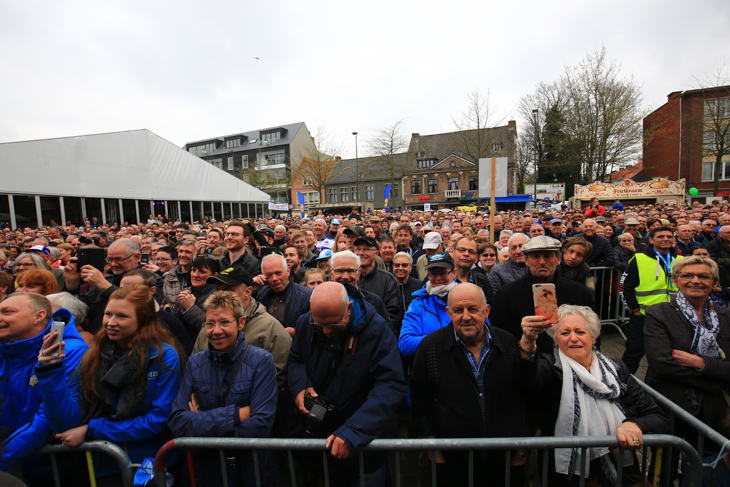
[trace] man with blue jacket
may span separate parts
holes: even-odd
[[[331,484],[341,486],[359,486],[358,452],[373,440],[384,436],[388,423],[406,396],[407,388],[395,338],[387,323],[361,296],[353,286],[327,281],[315,289],[310,300],[311,311],[299,319],[289,360],[288,373],[289,388],[300,412],[308,415],[306,427],[309,437],[327,437],[327,447],[333,458],[328,463]],[[365,485],[385,486],[387,467],[387,456],[379,452],[364,455]]]
[[[404,317],[398,344],[403,357],[412,360],[422,339],[428,334],[449,324],[451,319],[446,310],[448,293],[458,284],[455,282],[454,261],[448,253],[439,253],[433,255],[426,267],[428,275],[428,282],[425,287],[413,293],[413,299]]]
[[[11,434],[0,448],[0,470],[6,469],[11,465],[20,461],[24,476],[31,484],[33,478],[44,478],[47,482],[51,477],[50,462],[42,457],[25,457],[51,440],[53,433],[48,424],[34,370],[44,337],[50,330],[50,320],[62,321],[66,324],[63,339],[66,344],[65,350],[68,375],[75,370],[88,347],[77,331],[72,314],[63,307],[53,314],[50,302],[43,295],[32,293],[15,293],[0,303],[0,396],[2,403],[0,407],[0,425]]]

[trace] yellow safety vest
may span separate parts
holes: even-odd
[[[639,284],[635,289],[634,293],[639,304],[641,313],[645,314],[646,307],[656,304],[669,301],[678,291],[670,276],[666,275],[665,267],[659,259],[652,258],[642,252],[635,255],[635,259],[639,274]],[[683,258],[678,256],[672,259],[672,262]]]

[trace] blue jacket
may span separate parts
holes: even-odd
[[[286,302],[286,308],[283,327],[294,327],[300,317],[309,311],[309,301],[312,291],[311,289],[291,281],[279,297],[280,301]],[[266,307],[267,311],[271,308],[271,303],[275,296],[267,284],[257,294],[255,299]]]
[[[12,433],[1,447],[0,469],[4,469],[49,442],[53,435],[46,416],[46,409],[42,402],[41,391],[34,370],[44,337],[50,330],[50,324],[43,332],[32,338],[16,342],[0,344],[0,397],[2,401],[0,423],[2,427]],[[53,320],[65,321],[64,335],[66,360],[71,366],[69,374],[58,377],[59,387],[67,388],[70,374],[77,366],[88,347],[77,331],[73,317],[67,309],[61,307],[53,316]],[[37,457],[32,457],[22,462],[24,475],[45,477],[50,474],[50,463],[48,459],[41,460]],[[77,390],[78,384],[71,384]]]
[[[172,402],[177,392],[181,376],[181,364],[177,352],[169,344],[164,344],[162,357],[157,349],[152,348],[150,352],[149,369],[147,375],[147,411],[144,415],[119,421],[112,421],[106,418],[93,419],[88,423],[87,440],[105,440],[122,444],[133,463],[140,463],[144,458],[154,457],[161,446],[169,439],[166,434],[167,421],[172,407]],[[79,387],[78,382],[80,378],[78,373],[73,374],[72,391],[60,379],[66,376],[69,365],[63,360],[47,366],[39,366],[35,368],[44,402],[55,405],[48,412],[48,423],[55,432],[60,433],[79,425],[81,418],[78,396]],[[95,456],[94,460],[97,476],[101,477],[119,474],[115,463],[111,462],[105,455]]]
[[[407,388],[395,337],[384,319],[364,300],[356,288],[345,284],[353,306],[349,322],[340,334],[330,340],[310,322],[310,312],[301,317],[297,324],[297,333],[293,343],[288,366],[288,385],[293,398],[308,387],[313,387],[318,394],[335,402],[336,410],[321,432],[323,437],[333,433],[346,442],[352,452],[357,452],[373,440],[385,435],[388,422],[394,415],[397,407],[406,396]],[[350,359],[342,361],[334,377],[325,390],[318,389],[326,377],[335,357],[344,353],[348,336],[355,336],[357,340]],[[353,460],[353,472],[357,474],[357,456]]]
[[[168,424],[174,436],[264,438],[271,437],[277,405],[277,393],[276,370],[272,355],[264,350],[246,343],[240,331],[236,348],[229,353],[219,353],[210,348],[192,356],[187,363],[183,378],[174,400]],[[194,454],[197,485],[222,485],[217,451],[201,451]],[[244,463],[239,470],[239,485],[255,484],[252,454],[241,455]],[[228,394],[224,397],[228,384],[224,384],[225,375],[234,368],[245,352],[245,358],[237,372]],[[276,485],[275,469],[262,465],[261,472],[271,477],[272,482],[263,481],[263,485]],[[251,406],[251,417],[243,422],[239,421],[239,408]],[[200,412],[191,412],[188,404],[195,392],[200,408]],[[272,467],[273,456],[268,455],[267,464]]]
[[[449,324],[452,320],[446,311],[446,302],[436,295],[429,295],[424,287],[413,293],[413,299],[405,315],[401,329],[398,345],[403,356],[412,360],[422,339],[428,334]]]

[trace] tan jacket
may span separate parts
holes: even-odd
[[[266,311],[265,307],[251,297],[250,303],[244,314],[246,321],[243,331],[246,343],[263,349],[272,354],[277,372],[277,382],[280,389],[286,384],[286,369],[292,342],[292,338],[278,321]],[[194,354],[208,349],[208,340],[203,326],[199,333],[192,352]]]

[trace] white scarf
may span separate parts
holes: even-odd
[[[615,366],[599,352],[593,352],[590,371],[558,350],[556,366],[563,369],[563,375],[561,399],[558,417],[555,426],[555,436],[602,436],[613,435],[618,427],[624,422],[625,415],[617,406],[614,401],[622,392]],[[555,450],[555,464],[556,472],[571,477],[576,473],[576,465],[580,466],[581,456],[581,449],[562,448]],[[590,474],[590,461],[604,456],[611,451],[606,447],[594,447],[587,450],[586,477]],[[602,457],[602,466],[605,474],[612,482],[616,482],[616,470],[613,463]],[[625,451],[623,462],[624,466],[631,465],[633,461],[632,453]],[[613,453],[617,462],[621,450],[617,449]]]
[[[429,295],[436,295],[443,299],[448,295],[448,294],[458,283],[453,280],[451,284],[433,287],[429,281],[426,286],[426,290]]]

